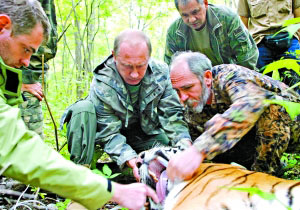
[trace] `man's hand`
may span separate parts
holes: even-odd
[[[127,185],[123,185],[115,183],[114,184],[114,194],[111,200],[118,203],[120,205],[127,208],[134,210],[138,210],[142,208],[145,204],[147,196],[151,197],[154,202],[158,203],[160,201],[159,200],[155,192],[149,187],[144,184],[140,183],[136,183]]]
[[[177,179],[183,180],[187,180],[191,178],[196,172],[205,157],[205,155],[199,152],[194,146],[190,146],[189,148],[177,154],[170,160],[168,164],[167,171],[168,178],[172,180],[173,181]]]
[[[40,83],[37,83],[33,84],[22,84],[21,90],[24,91],[28,92],[32,94],[41,101],[42,101],[44,96],[43,94],[42,87]]]
[[[138,182],[140,181],[139,171],[136,163],[137,162],[137,158],[134,158],[132,159],[128,161],[127,160],[127,164],[131,169],[132,167],[134,177],[135,177]]]

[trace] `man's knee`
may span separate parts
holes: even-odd
[[[68,124],[67,125],[67,132],[68,148],[71,155],[71,159],[76,163],[81,164],[90,164],[92,160],[94,149],[96,130],[97,124],[95,108],[92,102],[85,100],[80,100],[68,107],[64,113],[61,120],[61,130],[64,123]]]

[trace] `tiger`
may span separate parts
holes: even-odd
[[[138,160],[138,164],[141,181],[156,190],[160,203],[156,204],[150,200],[150,209],[181,210],[190,210],[194,209],[207,210],[254,210],[263,210],[300,209],[300,181],[283,179],[260,172],[250,171],[239,165],[208,163],[202,163],[199,168],[196,174],[192,179],[185,181],[179,181],[173,183],[167,179],[165,170],[170,159],[175,154],[183,149],[179,147],[171,147],[158,145],[139,154]]]

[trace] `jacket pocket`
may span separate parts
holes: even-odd
[[[248,47],[249,46],[251,46],[251,43],[249,43],[249,38],[246,34],[242,27],[240,27],[236,29],[233,32],[233,34],[237,43],[237,45],[239,45],[243,52],[247,52],[249,50]]]
[[[266,16],[267,12],[267,8],[268,8],[267,6],[268,0],[250,0],[249,3],[250,3],[249,8],[250,8],[251,16],[254,18],[259,18],[265,16]]]
[[[279,13],[283,13],[288,14],[292,13],[292,0],[277,0],[277,9]]]

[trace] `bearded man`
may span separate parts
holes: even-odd
[[[192,146],[183,152],[176,155],[169,163],[167,172],[170,179],[187,179],[191,177],[205,158],[212,159],[217,162],[229,162],[233,161],[243,165],[252,170],[274,174],[278,174],[281,168],[280,158],[285,151],[299,151],[300,121],[291,119],[283,107],[279,105],[265,103],[265,99],[275,99],[296,102],[300,102],[299,94],[291,90],[283,83],[241,66],[233,64],[225,64],[212,67],[210,60],[203,54],[196,52],[184,52],[177,55],[173,58],[170,70],[172,85],[179,95],[181,103],[186,106],[185,119],[189,123],[192,139],[196,138]]]

